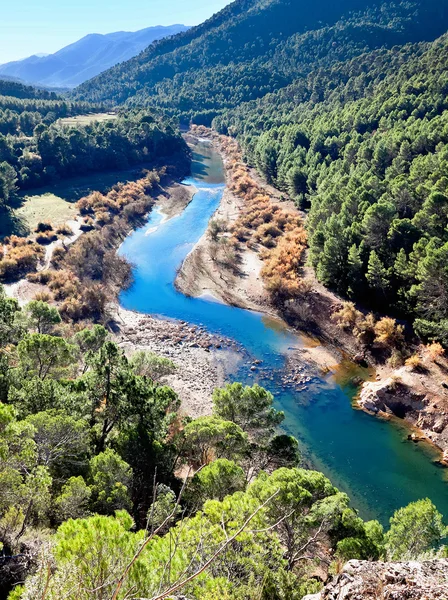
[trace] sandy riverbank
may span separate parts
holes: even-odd
[[[225,303],[247,309],[273,313],[260,273],[263,264],[258,254],[245,246],[241,250],[237,269],[230,268],[221,262],[213,259],[213,243],[210,237],[210,225],[207,230],[185,260],[180,269],[175,283],[177,288],[186,295],[195,297],[206,296],[212,296]],[[223,195],[219,206],[212,219],[226,222],[229,228],[237,220],[243,202],[227,188]]]

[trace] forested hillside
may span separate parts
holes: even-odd
[[[352,0],[315,4],[277,0],[235,2],[205,24],[165,43],[161,42],[132,61],[87,83],[77,91],[77,98],[156,105],[170,115],[199,124],[212,125],[220,132],[238,137],[247,159],[274,185],[288,193],[304,208],[309,209],[308,227],[311,262],[320,281],[349,298],[363,301],[372,307],[411,318],[422,337],[448,342],[448,283],[446,273],[448,206],[445,171],[447,68],[447,39],[442,37],[448,26],[448,1],[389,2]]]
[[[100,171],[124,168],[134,164],[152,160],[183,148],[182,140],[167,123],[150,115],[147,111],[126,111],[119,115],[111,115],[107,120],[95,121],[95,114],[101,112],[102,107],[85,102],[74,102],[51,93],[8,81],[0,81],[0,91],[6,95],[0,95],[0,204],[7,204],[17,188],[26,189],[50,183],[60,178]],[[67,124],[61,119],[87,114],[94,116]]]
[[[189,117],[198,113],[205,122],[222,109],[263,96],[282,87],[320,66],[326,66],[338,60],[345,60],[366,50],[413,41],[430,40],[444,33],[448,19],[447,3],[434,0],[396,3],[366,0],[323,1],[315,4],[288,0],[237,0],[204,24],[169,40],[158,42],[137,57],[104,73],[77,89],[76,98],[94,101],[122,102],[131,97],[133,103],[151,102],[173,114]]]

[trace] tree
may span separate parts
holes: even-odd
[[[86,517],[89,514],[88,507],[92,491],[87,485],[82,476],[69,478],[62,487],[60,495],[55,500],[55,511],[58,521],[62,522],[68,519],[77,519]]]
[[[390,528],[385,537],[386,550],[389,560],[416,560],[426,551],[437,546],[442,540],[448,536],[448,529],[443,523],[442,516],[430,500],[424,499],[410,504],[406,507],[399,509],[390,520]]]
[[[34,430],[33,438],[36,443],[38,463],[51,469],[56,469],[70,472],[81,467],[85,463],[85,459],[88,449],[88,432],[87,423],[83,420],[78,420],[61,411],[51,410],[28,416],[26,422],[31,424]]]
[[[270,437],[276,428],[284,419],[284,414],[273,408],[273,397],[271,393],[257,384],[251,387],[245,386],[240,383],[234,383],[214,390],[213,396],[214,412],[223,419],[234,422],[247,432],[256,440],[262,440]]]
[[[348,262],[348,277],[349,293],[356,295],[362,290],[364,282],[363,273],[363,262],[361,258],[360,252],[356,244],[353,244],[349,250],[347,262]]]
[[[291,571],[296,564],[310,557],[316,558],[319,545],[327,537],[329,531],[335,527],[343,512],[348,506],[349,499],[346,495],[339,492],[322,473],[295,468],[291,469],[281,468],[269,476],[263,473],[259,475],[255,481],[248,489],[248,494],[262,502],[277,492],[276,496],[266,507],[268,522],[273,525],[282,543],[286,549],[285,554],[288,563],[288,567]]]
[[[103,452],[93,457],[90,462],[90,475],[92,495],[92,505],[95,510],[102,513],[111,514],[116,510],[129,509],[131,505],[129,490],[132,480],[132,470],[128,464],[112,449],[108,449]]]
[[[247,435],[236,423],[222,419],[216,416],[205,416],[194,420],[186,425],[183,431],[183,441],[181,447],[183,455],[189,460],[193,462],[197,462],[201,465],[206,465],[214,459],[225,458],[230,459],[240,457],[247,451]]]
[[[181,514],[182,510],[177,501],[176,495],[167,485],[159,484],[156,489],[155,499],[148,511],[147,520],[147,529],[152,532],[161,527],[167,520],[170,516],[174,519]],[[162,528],[161,532],[165,533]]]
[[[88,354],[94,354],[100,351],[101,348],[106,341],[108,334],[107,330],[101,325],[96,324],[89,328],[86,328],[76,333],[73,339],[74,343],[78,346],[82,355]]]
[[[417,270],[417,276],[419,283],[416,288],[416,292],[418,300],[418,311],[420,316],[425,319],[433,321],[437,323],[439,320],[448,318],[448,242],[439,248],[428,247],[426,258],[419,262]]]
[[[7,205],[12,195],[17,189],[16,185],[18,180],[16,171],[13,166],[8,163],[4,161],[0,163],[0,205]]]
[[[176,366],[172,361],[168,359],[147,351],[137,351],[130,357],[130,364],[137,375],[148,377],[154,381],[158,381],[162,378],[175,372]]]
[[[246,478],[243,469],[234,462],[226,459],[217,459],[202,469],[194,476],[188,489],[188,494],[189,502],[199,509],[207,499],[223,500],[225,496],[230,495],[238,491],[243,491],[246,486]]]
[[[57,308],[50,306],[47,302],[33,300],[27,304],[25,309],[28,319],[29,327],[36,330],[40,334],[50,334],[54,328],[55,325],[61,323],[61,318]]]
[[[385,295],[389,285],[389,276],[387,271],[375,250],[370,253],[366,277],[370,287],[376,292]]]
[[[35,333],[33,334],[27,334],[19,343],[17,349],[22,369],[31,376],[35,375],[40,378],[44,379],[49,376],[55,377],[64,373],[66,369],[72,362],[74,348],[65,339],[45,334]]]

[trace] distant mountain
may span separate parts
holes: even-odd
[[[52,87],[74,87],[119,63],[127,60],[137,55],[154,41],[189,30],[187,26],[177,24],[170,26],[161,26],[151,27],[134,32],[117,32],[104,35],[98,34],[90,34],[78,41],[65,47],[57,52],[46,56],[35,55],[25,59],[0,65],[0,76],[17,78],[25,82],[35,84]]]

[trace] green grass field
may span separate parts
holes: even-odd
[[[114,113],[93,113],[93,114],[74,116],[76,117],[69,117],[57,120],[60,125],[88,125],[94,122],[101,122],[116,119],[118,115]]]
[[[120,171],[116,171],[84,176],[80,176],[61,181],[52,185],[21,193],[16,199],[12,210],[0,215],[0,238],[12,234],[25,236],[30,234],[34,229],[39,221],[49,221],[55,225],[59,225],[76,216],[75,202],[93,191],[105,192],[119,182],[125,182],[138,179],[141,175],[142,166]]]

